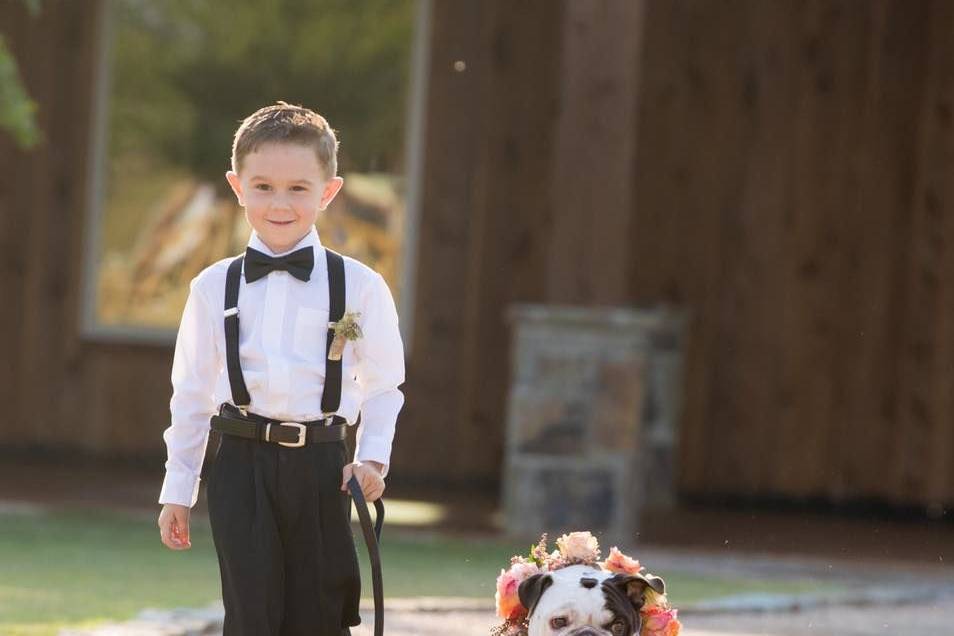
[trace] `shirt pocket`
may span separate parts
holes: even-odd
[[[329,311],[324,309],[299,308],[296,318],[294,333],[293,348],[296,354],[307,359],[317,359],[321,360],[325,358],[326,339]]]

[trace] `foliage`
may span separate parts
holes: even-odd
[[[35,117],[36,105],[29,97],[20,79],[17,64],[4,39],[0,35],[0,130],[10,133],[21,148],[28,149],[36,145],[41,140]],[[40,0],[24,0],[25,5],[31,15],[36,15],[40,8]]]
[[[219,183],[227,167],[233,132],[244,115],[279,99],[312,107],[326,116],[339,133],[343,151],[339,163],[341,171],[399,171],[413,21],[412,1],[385,0],[236,0],[226,6],[211,0],[169,0],[160,4],[137,0],[117,1],[111,115],[111,157],[117,160],[146,149],[164,163],[185,169],[199,179]]]

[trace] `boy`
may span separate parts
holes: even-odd
[[[404,358],[393,299],[382,277],[365,265],[323,249],[314,226],[318,212],[325,209],[344,183],[336,174],[337,137],[324,118],[308,109],[279,102],[246,117],[235,134],[231,170],[225,175],[253,230],[244,257],[216,262],[193,279],[177,338],[172,374],[171,424],[163,434],[169,452],[158,520],[162,542],[172,550],[189,549],[189,511],[197,500],[199,476],[211,427],[222,432],[207,487],[209,516],[220,568],[225,615],[224,636],[341,636],[357,623],[360,591],[346,483],[355,474],[369,502],[382,496],[397,415],[403,404]],[[354,462],[347,464],[344,431],[361,413]]]

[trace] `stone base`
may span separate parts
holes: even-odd
[[[659,508],[674,500],[674,453],[680,377],[681,317],[665,310],[521,306],[510,312],[515,326],[513,383],[509,398],[504,499],[507,531],[524,537],[587,530],[602,536],[602,543],[632,545],[636,540],[640,507],[648,500]]]

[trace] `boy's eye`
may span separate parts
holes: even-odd
[[[260,184],[262,183],[255,185],[256,190],[266,191],[270,189],[270,186],[267,184]]]
[[[293,186],[292,190],[293,189],[295,191],[306,191],[304,190],[308,189],[303,186]]]

